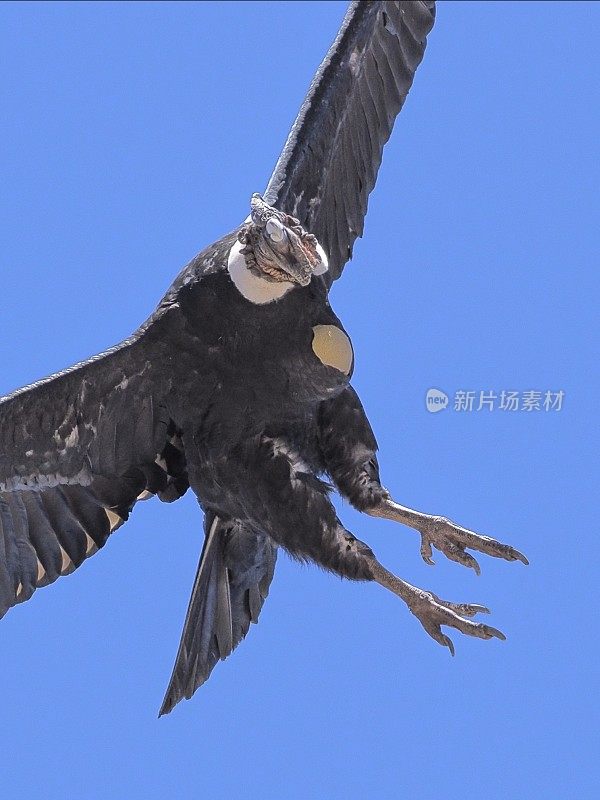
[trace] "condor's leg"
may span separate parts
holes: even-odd
[[[191,483],[201,500],[218,514],[243,519],[245,525],[264,532],[296,558],[312,561],[325,569],[352,580],[375,581],[399,596],[435,640],[453,650],[452,643],[441,631],[440,625],[450,625],[465,634],[485,639],[505,637],[499,630],[466,618],[488,610],[480,605],[450,603],[429,592],[416,588],[392,574],[379,563],[369,547],[358,539],[341,524],[328,497],[327,486],[317,479],[285,440],[262,437],[240,445],[219,461],[192,468],[190,472]],[[203,472],[211,477],[212,491],[203,479]]]
[[[337,397],[321,403],[319,415],[319,438],[328,471],[340,492],[358,509],[370,515],[390,519],[404,524],[417,530],[421,535],[421,554],[426,563],[433,564],[432,550],[434,546],[451,560],[473,569],[479,575],[480,569],[474,557],[466,552],[466,548],[510,561],[519,560],[527,565],[527,558],[514,548],[460,526],[443,517],[424,513],[398,504],[390,496],[387,490],[381,485],[376,455],[377,443],[361,403],[355,391],[350,386]]]

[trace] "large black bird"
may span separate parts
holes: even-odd
[[[517,550],[440,518],[397,505],[380,482],[374,435],[352,384],[353,346],[328,301],[328,289],[351,257],[353,242],[359,237],[386,141],[411,85],[434,20],[434,2],[353,2],[312,84],[263,196],[252,196],[250,215],[239,227],[200,253],[181,273],[146,323],[127,340],[103,354],[0,399],[0,614],[81,565],[127,520],[136,502],[156,495],[166,503],[180,498],[191,486],[205,514],[205,539],[174,669],[160,713],[168,713],[183,696],[188,698],[207,679],[216,662],[227,657],[257,620],[270,586],[279,545],[292,555],[354,580],[376,581],[402,598],[432,638],[453,650],[441,624],[480,638],[505,638],[497,629],[469,619],[485,607],[449,602],[400,580],[379,563],[369,547],[349,532],[338,518],[328,495],[334,488],[362,512],[403,522],[421,532],[421,556],[430,564],[434,545],[451,560],[479,570],[467,548],[509,560],[527,561]]]

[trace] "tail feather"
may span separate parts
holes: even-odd
[[[262,605],[267,595],[274,571],[277,547],[268,536],[247,530],[239,521],[224,520],[208,511],[205,522],[205,540],[192,590],[176,660],[159,716],[169,713],[182,698],[189,699],[200,685],[206,681],[218,660],[224,660],[247,634],[251,622],[257,622]]]

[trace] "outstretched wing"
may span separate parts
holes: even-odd
[[[400,2],[352,2],[337,37],[318,70],[290,133],[265,193],[266,202],[298,218],[303,226],[316,236],[329,257],[329,271],[325,276],[330,282],[339,277],[346,262],[351,258],[353,243],[362,233],[369,195],[375,184],[384,145],[390,136],[395,119],[406,98],[425,50],[426,38],[434,23],[435,5],[434,0],[407,0]]]
[[[205,521],[205,541],[192,591],[174,668],[159,715],[168,714],[181,699],[191,697],[199,686],[207,680],[216,663],[227,658],[248,632],[250,623],[256,623],[264,601],[267,596],[275,567],[277,547],[267,535],[254,533],[235,521],[225,521],[208,511]]]
[[[188,488],[185,462],[178,434],[162,402],[167,388],[160,383],[143,343],[138,337],[86,362],[0,399],[0,617],[12,606],[29,598],[38,586],[44,586],[69,573],[104,545],[109,535],[126,520],[136,501],[155,494],[168,501],[181,495]]]

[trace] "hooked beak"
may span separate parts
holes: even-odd
[[[251,219],[256,231],[259,235],[255,248],[259,267],[262,259],[265,263],[275,267],[283,280],[287,279],[302,286],[308,286],[314,273],[320,270],[322,263],[321,251],[315,238],[304,230],[297,220],[266,204],[258,194],[253,194],[251,201]]]

